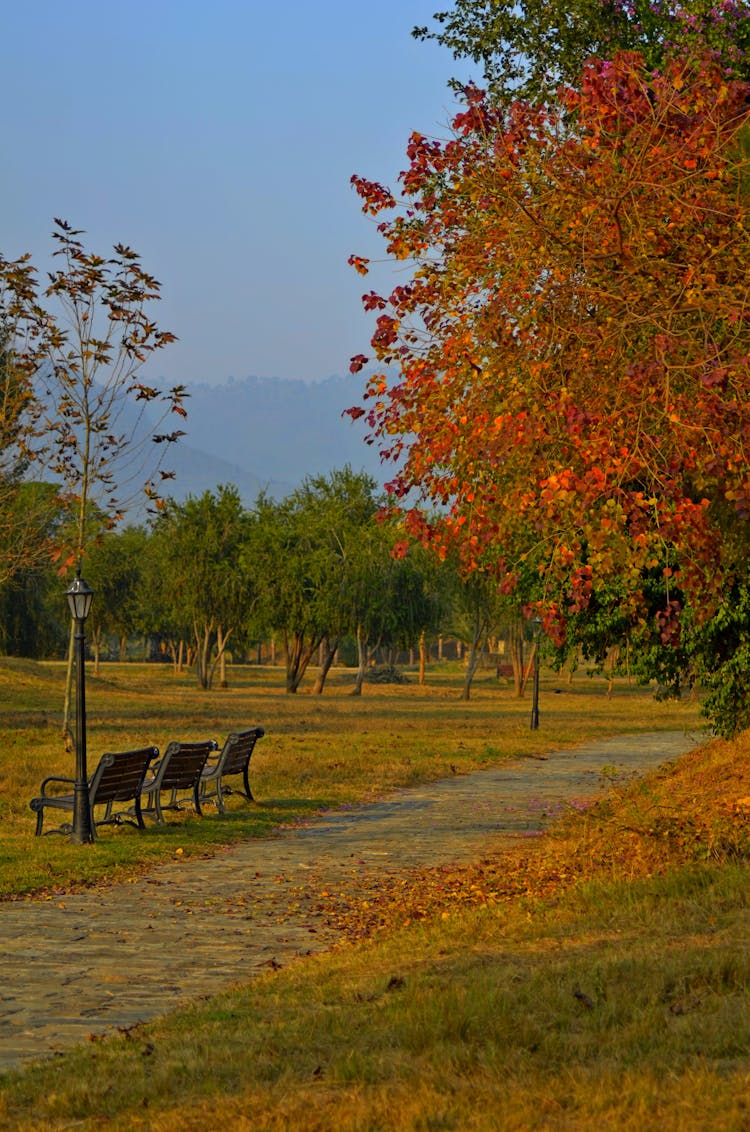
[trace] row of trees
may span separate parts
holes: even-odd
[[[487,88],[465,87],[450,137],[411,136],[398,192],[361,177],[352,178],[366,214],[376,217],[389,256],[400,263],[400,283],[390,294],[366,293],[362,302],[378,318],[371,353],[385,368],[370,379],[356,415],[365,415],[384,458],[399,457],[390,489],[411,534],[441,554],[457,554],[466,573],[492,578],[500,589],[538,612],[561,653],[583,647],[594,655],[619,644],[673,692],[698,678],[708,684],[707,715],[725,735],[750,724],[750,229],[747,218],[750,177],[750,13],[746,4],[723,1],[545,0],[523,3],[459,0],[430,27],[417,31],[484,65]],[[353,267],[366,276],[368,261],[353,255]],[[370,360],[361,354],[351,361],[356,373]]]
[[[419,650],[423,674],[428,642],[440,634],[455,636],[467,644],[465,698],[488,640],[505,634],[514,642],[518,691],[524,686],[523,617],[485,578],[461,579],[453,561],[440,562],[417,542],[405,543],[397,525],[379,518],[384,501],[372,479],[347,467],[324,477],[312,477],[280,502],[263,495],[247,510],[234,487],[227,485],[181,503],[169,500],[148,526],[130,526],[106,532],[90,547],[84,562],[85,577],[96,593],[87,629],[96,664],[104,642],[118,638],[123,659],[128,641],[137,636],[157,639],[175,665],[192,664],[202,689],[226,680],[225,657],[249,652],[256,642],[273,638],[283,647],[287,692],[296,693],[311,662],[316,666],[314,692],[322,692],[334,658],[345,642],[356,650],[355,694],[360,694],[367,670],[379,649]],[[0,590],[0,631],[5,634],[4,648],[28,655],[49,655],[59,648],[63,604],[59,579],[49,567],[23,570]]]

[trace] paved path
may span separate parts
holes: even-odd
[[[544,759],[526,758],[502,767],[398,792],[384,801],[329,813],[301,828],[280,831],[276,837],[242,843],[204,859],[176,860],[133,882],[43,901],[0,903],[0,943],[3,953],[3,981],[0,985],[0,1070],[60,1051],[92,1034],[144,1021],[189,1000],[227,988],[300,955],[330,947],[337,937],[299,892],[339,884],[350,889],[360,871],[470,861],[488,852],[498,837],[541,829],[568,799],[592,796],[603,791],[602,768],[628,774],[657,766],[698,744],[700,736],[680,733],[651,733],[597,742],[575,750],[553,753]]]

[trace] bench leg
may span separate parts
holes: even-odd
[[[245,767],[243,773],[243,778],[245,787],[246,797],[251,801],[255,801],[250,787],[248,775],[249,771],[249,760],[248,763]]]

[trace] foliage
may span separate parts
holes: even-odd
[[[45,536],[45,554],[25,554],[23,563],[17,562],[10,577],[0,588],[0,653],[21,657],[41,659],[63,655],[66,647],[67,621],[67,605],[59,579],[49,559],[49,544],[54,538],[54,527],[65,518],[59,512],[54,522],[50,523]],[[56,494],[51,485],[31,483],[20,485],[17,501],[19,508],[28,508],[28,513],[39,516],[47,509],[54,515]],[[46,496],[40,505],[37,501],[39,494]]]
[[[691,651],[697,670],[707,690],[705,701],[705,712],[715,723],[718,733],[727,738],[740,731],[750,728],[750,587],[746,578],[734,581],[728,594],[711,620],[694,634]]]
[[[480,664],[489,634],[498,635],[502,621],[507,619],[508,600],[500,593],[493,577],[477,570],[462,578],[456,577],[452,615],[448,623],[452,631],[460,640],[468,642],[469,650],[466,662],[462,699],[469,700],[472,681]]]
[[[416,38],[435,40],[452,51],[455,58],[467,58],[480,65],[493,96],[500,99],[525,98],[540,102],[555,101],[560,82],[577,84],[586,61],[593,56],[609,59],[620,50],[639,50],[650,67],[661,67],[666,59],[706,47],[725,69],[741,77],[748,77],[748,49],[750,45],[750,14],[742,0],[679,0],[559,0],[455,0],[453,9],[435,13],[436,28],[420,27],[413,29]]]
[[[259,620],[283,636],[287,670],[287,691],[295,694],[315,653],[322,645],[327,659],[315,688],[319,693],[338,644],[349,633],[357,640],[359,664],[354,693],[359,694],[366,669],[376,647],[413,633],[420,583],[410,565],[391,555],[398,534],[388,525],[376,521],[380,504],[373,478],[345,467],[326,476],[308,477],[300,488],[278,504],[262,495],[256,504],[254,533],[247,551],[249,567],[257,581],[260,597]]]
[[[59,509],[55,493],[42,485],[31,485],[23,482],[37,450],[39,406],[34,401],[30,376],[22,366],[15,364],[9,345],[11,332],[6,325],[0,325],[0,587],[22,571],[35,568],[49,556],[52,537]],[[9,318],[7,303],[8,297],[0,277],[0,312],[5,319]]]
[[[249,617],[253,599],[253,583],[243,564],[242,554],[248,535],[250,520],[235,487],[220,485],[215,494],[207,490],[198,498],[190,497],[182,504],[170,499],[155,522],[152,538],[150,579],[155,591],[152,598],[165,620],[151,625],[152,629],[169,635],[175,627],[190,632],[195,643],[196,673],[200,687],[207,690],[211,685],[217,663],[221,664],[229,638],[243,626]]]
[[[749,252],[746,211],[748,86],[727,78],[711,59],[672,61],[652,74],[637,54],[623,52],[610,62],[590,61],[577,88],[561,92],[559,108],[519,102],[500,110],[478,90],[469,91],[451,138],[441,143],[413,134],[402,179],[403,210],[390,190],[355,176],[365,212],[376,215],[389,255],[412,264],[411,276],[389,295],[365,294],[364,307],[378,313],[372,351],[384,366],[400,368],[398,379],[376,374],[368,383],[364,413],[385,457],[403,456],[389,488],[407,509],[409,529],[445,555],[457,545],[466,569],[493,569],[504,592],[523,587],[543,605],[546,634],[562,645],[568,619],[587,607],[595,592],[619,579],[622,612],[665,647],[678,642],[684,606],[697,626],[714,615],[731,579],[746,570],[750,492],[745,454],[750,437],[747,392],[748,328],[746,302]],[[663,604],[649,624],[644,588],[655,570],[663,585]],[[444,510],[436,523],[425,518],[424,500]],[[366,262],[353,256],[354,266],[366,273]]]
[[[103,638],[106,633],[116,634],[119,639],[119,660],[125,660],[127,638],[136,632],[141,622],[143,602],[142,591],[144,563],[148,536],[145,528],[130,525],[121,530],[104,533],[90,550],[86,567],[86,580],[95,592],[87,625],[87,634],[93,643],[97,664]]]
[[[92,537],[85,527],[93,505],[109,524],[116,523],[134,491],[144,486],[154,498],[153,469],[144,462],[139,427],[145,405],[161,401],[166,411],[186,415],[182,405],[185,390],[178,385],[164,394],[140,381],[137,373],[152,353],[174,341],[174,334],[159,329],[146,310],[159,296],[159,282],[142,268],[137,252],[119,243],[109,259],[87,251],[79,238],[82,232],[57,219],[52,236],[62,265],[49,274],[49,283],[40,297],[35,270],[27,255],[11,262],[0,256],[0,287],[11,369],[33,403],[37,459],[45,461],[77,512],[75,544],[67,549],[76,562]],[[153,437],[160,444],[171,442],[181,435],[180,430]],[[139,408],[135,422],[127,420],[126,405]]]

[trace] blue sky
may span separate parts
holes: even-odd
[[[393,185],[412,129],[441,135],[453,106],[447,80],[457,69],[448,51],[412,40],[411,27],[429,22],[440,0],[381,0],[375,5],[342,0],[276,3],[233,0],[133,0],[116,4],[106,0],[6,0],[3,5],[4,57],[1,70],[5,175],[0,186],[0,250],[9,258],[29,251],[40,268],[48,263],[52,217],[59,216],[87,232],[86,245],[104,255],[118,240],[132,245],[163,285],[157,321],[181,341],[161,353],[152,375],[175,381],[217,383],[250,375],[314,380],[347,370],[349,356],[367,350],[370,319],[360,311],[363,281],[346,263],[349,254],[381,254],[371,221],[363,217],[348,179],[355,172]]]

